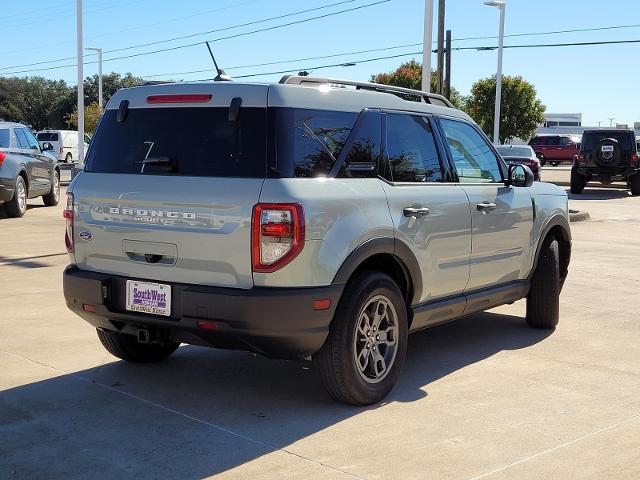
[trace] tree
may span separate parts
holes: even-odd
[[[105,106],[108,101],[119,89],[132,87],[141,85],[145,83],[144,79],[140,77],[134,77],[131,73],[127,73],[123,76],[117,73],[113,72],[103,76],[103,105]],[[98,103],[98,90],[99,78],[97,74],[92,76],[85,78],[84,83],[85,100],[86,104]]]
[[[546,108],[537,97],[535,87],[520,76],[503,76],[502,85],[500,124],[500,143],[504,143],[515,137],[527,140],[533,136],[539,124],[544,122],[544,112]],[[473,84],[471,91],[471,95],[467,98],[466,111],[478,124],[487,135],[491,135],[493,131],[494,118],[496,81],[495,77],[482,79]]]
[[[421,90],[422,84],[422,64],[414,60],[402,64],[395,70],[391,72],[372,75],[371,80],[373,82],[388,85],[392,85],[407,88]],[[451,87],[450,101],[458,108],[462,108],[464,100],[460,94],[455,88]],[[437,80],[436,72],[431,71],[430,89],[433,93],[436,90]]]
[[[102,113],[100,110],[98,103],[95,102],[90,104],[85,107],[84,120],[84,128],[85,132],[90,134],[94,132]],[[71,124],[74,128],[78,128],[78,112],[76,107],[70,115],[69,119]]]

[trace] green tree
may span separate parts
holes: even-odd
[[[414,60],[402,64],[394,71],[372,75],[371,80],[373,82],[388,85],[392,85],[407,88],[421,90],[422,82],[422,64]],[[464,99],[460,93],[453,87],[451,87],[450,101],[458,108],[462,108],[464,103]],[[437,80],[436,72],[431,71],[431,75],[430,84],[432,93],[436,90]]]
[[[546,108],[537,97],[535,87],[520,76],[503,76],[502,85],[500,125],[500,143],[504,143],[515,137],[527,140],[533,136],[539,124],[544,122],[544,113]],[[467,113],[474,119],[487,135],[491,135],[493,131],[496,81],[494,77],[482,79],[474,83],[471,89],[471,95],[467,98],[466,107]]]
[[[119,89],[132,87],[141,85],[145,83],[144,79],[140,77],[134,77],[131,73],[127,73],[123,76],[117,73],[113,72],[103,76],[103,105],[105,106],[109,100]],[[98,102],[98,74],[85,78],[84,82],[85,102],[87,105]]]
[[[100,110],[98,103],[95,102],[85,106],[84,121],[84,127],[85,133],[91,134],[94,132],[97,125],[100,119],[102,113]],[[71,124],[74,128],[78,128],[78,111],[76,107],[70,115],[69,119]]]

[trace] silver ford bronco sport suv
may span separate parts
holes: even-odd
[[[552,328],[558,323],[560,291],[567,274],[571,248],[567,195],[559,187],[534,181],[531,171],[523,165],[507,166],[472,120],[442,97],[428,93],[374,84],[295,76],[270,85],[227,82],[162,84],[120,90],[109,102],[90,147],[84,168],[68,189],[66,243],[71,263],[64,272],[64,293],[68,307],[96,328],[104,348],[119,358],[134,362],[164,361],[182,343],[255,352],[276,358],[299,359],[311,357],[320,381],[334,399],[361,406],[382,400],[393,387],[404,364],[408,333],[527,297],[526,321],[531,327]]]

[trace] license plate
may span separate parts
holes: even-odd
[[[601,150],[603,153],[608,152],[613,152],[614,150],[614,146],[612,145],[603,145],[601,148]]]
[[[167,316],[171,316],[171,286],[165,284],[128,280],[126,281],[126,309],[129,311],[139,312],[156,315]]]

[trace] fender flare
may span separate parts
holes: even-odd
[[[412,305],[419,303],[422,293],[422,274],[418,261],[408,245],[400,239],[380,237],[371,239],[361,244],[348,255],[338,270],[333,280],[332,284],[342,284],[346,283],[359,266],[365,261],[375,255],[382,254],[387,254],[393,256],[403,270],[411,288],[412,296],[409,303]]]
[[[560,241],[564,240],[565,244],[561,247],[565,249],[566,260],[561,267],[562,269],[561,274],[563,277],[563,281],[567,274],[567,269],[570,261],[571,249],[571,233],[569,221],[564,215],[557,214],[548,219],[541,231],[532,265],[531,271],[529,272],[528,279],[530,280],[534,273],[537,266],[544,239],[554,227],[560,227],[563,231],[565,235],[565,239],[556,239]]]

